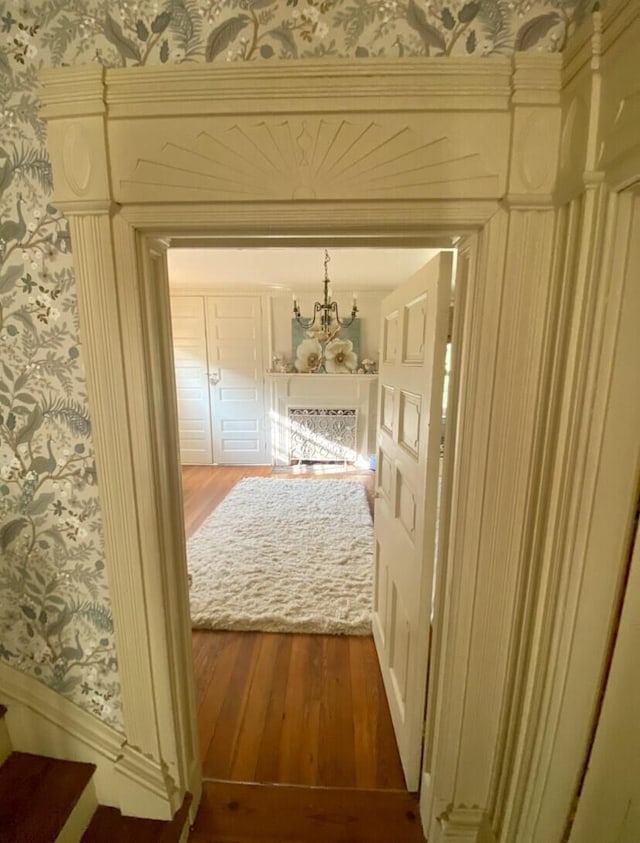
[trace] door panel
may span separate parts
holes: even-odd
[[[264,415],[264,372],[261,299],[257,296],[216,296],[206,298],[209,371],[212,377],[211,394],[213,421],[214,462],[220,464],[263,464],[267,462]]]
[[[208,378],[207,373],[207,345],[206,341],[204,299],[199,296],[171,296],[171,314],[177,397],[180,458],[182,464],[209,464],[213,462]]]
[[[408,789],[418,789],[427,680],[442,420],[442,398],[452,264],[451,252],[438,255],[382,303],[382,347],[379,385],[378,463],[375,520],[375,586],[373,631]]]

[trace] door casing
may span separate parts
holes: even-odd
[[[85,363],[94,424],[107,562],[122,682],[126,739],[150,759],[144,775],[172,809],[186,789],[200,796],[175,419],[166,286],[157,238],[185,236],[260,245],[266,218],[271,236],[317,238],[329,245],[348,235],[384,244],[478,233],[461,324],[456,446],[451,478],[448,552],[441,570],[434,657],[438,670],[427,718],[427,750],[421,795],[422,817],[434,843],[491,833],[497,816],[506,828],[515,828],[528,787],[520,737],[535,727],[538,713],[520,668],[524,656],[535,658],[538,687],[545,687],[548,654],[539,648],[541,602],[527,599],[533,586],[547,587],[542,571],[531,565],[531,548],[561,540],[567,525],[548,519],[547,497],[559,467],[581,459],[581,444],[566,434],[580,430],[580,419],[570,419],[558,454],[546,444],[565,422],[545,410],[551,396],[580,393],[584,379],[577,369],[558,382],[551,363],[560,351],[556,318],[562,278],[555,256],[560,234],[556,209],[584,191],[584,156],[570,154],[591,131],[617,136],[615,108],[599,121],[576,109],[569,129],[561,133],[562,64],[559,56],[517,55],[513,63],[503,60],[289,62],[259,68],[172,67],[112,70],[83,66],[45,71],[43,99],[56,187],[54,199],[69,218],[76,259]],[[237,193],[215,185],[221,171],[210,172],[207,190],[185,181],[157,189],[148,166],[165,167],[171,137],[193,138],[198,127],[224,138],[234,126],[249,145],[266,124],[285,128],[287,136],[330,143],[341,158],[340,178],[328,178],[325,163],[313,170],[294,142],[286,150],[285,179],[268,167],[245,173],[246,182]],[[605,49],[638,31],[638,10],[615,0],[602,12],[609,28]],[[613,146],[614,155],[603,166],[611,187],[587,185],[600,209],[605,192],[628,182],[634,152]],[[421,166],[423,143],[443,152],[436,169],[407,183],[406,164]],[[579,337],[594,317],[564,303],[572,315],[571,338]],[[618,103],[635,71],[616,75],[608,101]],[[354,149],[349,131],[375,135],[374,145]],[[580,733],[573,733],[569,752],[572,765],[583,750]],[[571,546],[564,543],[559,567],[572,572]],[[597,361],[600,349],[586,343],[581,364]],[[600,668],[596,657],[582,670],[592,678]],[[604,596],[595,610],[605,617],[611,608]],[[464,174],[454,164],[462,152],[467,162]],[[210,97],[217,85],[224,87],[225,98]],[[564,88],[570,89],[576,75],[573,67]],[[345,126],[344,148],[336,126]],[[107,366],[115,377],[99,378]],[[581,61],[578,49],[567,60]]]

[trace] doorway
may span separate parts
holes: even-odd
[[[603,120],[579,120],[578,133],[562,130],[564,83],[556,56],[516,56],[513,62],[467,59],[446,69],[436,60],[387,66],[361,60],[262,66],[258,77],[245,68],[173,67],[158,78],[163,68],[62,68],[44,72],[42,97],[55,178],[55,204],[67,214],[76,254],[84,351],[92,406],[114,624],[120,630],[118,647],[127,743],[145,759],[144,771],[127,757],[120,768],[147,788],[155,809],[174,812],[186,790],[201,796],[190,665],[183,525],[173,506],[180,479],[171,448],[176,440],[167,334],[168,304],[156,294],[163,289],[162,238],[172,233],[226,240],[284,235],[302,240],[343,231],[359,237],[424,238],[424,233],[478,235],[477,261],[471,259],[465,322],[462,332],[457,446],[451,497],[452,538],[446,584],[447,612],[433,655],[440,679],[422,788],[424,822],[434,833],[474,834],[494,816],[521,809],[509,790],[521,713],[536,727],[518,671],[524,643],[534,637],[537,618],[527,591],[546,581],[531,565],[530,549],[548,537],[537,513],[558,466],[560,499],[568,489],[559,465],[582,460],[582,429],[570,413],[562,426],[546,414],[548,399],[562,389],[551,370],[555,352],[559,237],[566,233],[556,209],[557,171],[572,203],[568,241],[601,242],[602,206],[612,197],[603,181],[585,193],[586,223],[579,223],[585,158],[582,127],[597,127],[586,170],[593,170],[592,151],[604,143],[607,154],[600,162],[611,185],[631,184],[632,155],[618,144],[617,109],[602,111]],[[234,134],[245,137],[251,167],[238,167],[233,183],[214,146]],[[589,362],[597,359],[589,314],[575,313],[570,340]],[[632,73],[608,78],[605,104],[627,101]],[[573,555],[562,524],[549,530],[549,546],[561,547],[563,575]],[[547,680],[547,657],[535,654],[534,697]],[[617,8],[603,22],[614,34],[605,47],[618,57]],[[564,390],[581,400],[583,373],[575,367]],[[175,166],[176,147],[198,161],[191,169]],[[566,430],[555,454],[543,459],[557,429]],[[277,157],[260,157],[259,141],[264,137]],[[210,95],[217,85],[224,85],[224,100]],[[538,485],[541,463],[550,467]],[[535,146],[540,135],[555,141]],[[588,62],[579,79],[589,81]],[[598,672],[590,655],[588,674]]]
[[[197,703],[200,721],[200,742],[205,778],[350,787],[405,789],[394,736],[372,639],[329,636],[209,633],[196,631],[194,635]],[[240,477],[269,475],[270,468],[236,469],[227,465],[210,468],[202,465],[182,469],[187,539]],[[412,292],[406,338],[398,337],[410,363],[417,363],[422,343],[418,318],[424,297]],[[383,344],[380,313],[370,300],[361,304],[367,323],[366,335],[371,346],[359,348],[359,359],[377,357]],[[283,309],[277,300],[265,303],[274,348],[262,348],[262,357],[276,356],[282,361],[282,326],[273,326],[273,316]],[[387,472],[376,486],[373,473],[354,467],[345,476],[362,481],[371,499],[389,491]],[[399,514],[409,536],[414,526],[408,522],[409,489],[406,470],[398,484]],[[395,272],[385,276],[392,288],[409,272],[401,268],[408,262],[401,250],[394,250]],[[190,269],[192,288],[179,288],[178,305],[183,306],[185,293],[207,294],[207,287],[193,276],[193,264]],[[441,478],[442,439],[432,442],[431,456],[438,464],[434,474]],[[220,278],[215,249],[207,252],[207,273]],[[387,389],[384,411],[372,411],[376,423],[390,425]],[[443,325],[450,341],[450,294],[448,290]],[[314,478],[343,476],[338,466]],[[429,259],[423,250],[410,250],[408,257]],[[378,264],[384,262],[380,250],[368,249]],[[292,292],[287,289],[279,297],[290,306]],[[356,279],[360,299],[367,282]],[[286,465],[278,468],[278,477],[288,477]],[[225,289],[208,289],[209,293],[226,295]],[[256,293],[237,286],[236,294]],[[384,472],[388,471],[388,457],[384,451]],[[384,359],[388,362],[390,350],[387,343]],[[364,290],[364,296],[371,298],[373,290]],[[411,393],[399,392],[417,398],[416,388]],[[415,769],[413,790],[418,789]],[[294,476],[303,479],[299,468]],[[377,452],[374,435],[372,451]]]

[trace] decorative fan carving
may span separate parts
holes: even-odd
[[[142,189],[146,198],[162,194],[169,187],[185,198],[240,200],[244,198],[277,200],[393,197],[397,195],[418,197],[469,195],[469,182],[475,182],[479,191],[496,190],[498,175],[487,172],[479,154],[444,136],[421,138],[407,125],[391,129],[371,120],[361,121],[311,119],[265,121],[243,124],[235,123],[219,133],[203,131],[192,141],[166,142],[157,158],[140,158],[131,177],[120,182],[124,191],[138,195]]]

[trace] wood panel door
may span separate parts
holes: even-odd
[[[200,296],[171,296],[171,317],[175,368],[180,458],[182,465],[213,464],[211,419],[208,374],[204,297]]]
[[[446,252],[436,257],[381,303],[381,351],[379,380],[377,478],[375,517],[375,579],[373,631],[408,790],[418,790],[424,724],[436,537],[440,452],[442,433],[442,399],[453,254]]]
[[[261,300],[259,296],[211,296],[206,298],[206,310],[209,369],[213,423],[213,454],[215,463],[229,465],[264,464],[268,462],[266,450],[264,388],[264,359]]]

